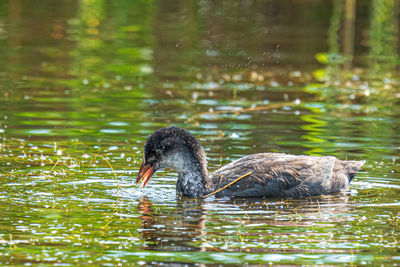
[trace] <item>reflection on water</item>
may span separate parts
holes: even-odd
[[[351,212],[352,207],[348,205],[349,195],[341,194],[334,196],[324,196],[301,200],[274,201],[262,199],[236,199],[214,200],[210,202],[202,200],[197,200],[184,197],[178,198],[176,206],[168,208],[165,212],[146,197],[140,199],[137,208],[140,214],[141,226],[138,230],[144,243],[143,249],[159,251],[205,251],[256,252],[260,253],[275,252],[279,253],[286,252],[282,247],[289,234],[293,239],[296,235],[308,240],[308,244],[322,242],[317,238],[334,235],[333,232],[319,233],[312,231],[310,227],[332,229],[338,222],[346,222],[346,218],[339,215]],[[296,246],[288,249],[292,252],[303,252],[303,248]],[[278,241],[282,246],[267,246],[266,242],[270,245]],[[310,228],[299,232],[298,227]],[[292,233],[287,232],[288,229],[298,229]],[[336,252],[342,252],[342,248]]]
[[[38,1],[0,1],[0,78],[0,257],[0,264],[80,265],[211,264],[399,264],[400,210],[399,150],[400,146],[398,24],[399,4],[395,1],[296,1],[159,1]],[[199,138],[206,149],[211,170],[248,154],[260,152],[281,152],[294,154],[333,155],[343,159],[364,159],[368,162],[351,185],[351,192],[296,200],[258,199],[216,199],[196,200],[177,196],[175,192],[176,174],[170,171],[158,172],[145,189],[138,191],[133,185],[142,156],[142,149],[147,136],[156,129],[171,124],[186,128]]]
[[[145,198],[143,198],[138,204],[138,210],[142,216],[140,216],[142,223],[141,229],[137,230],[142,234],[142,238],[145,243],[145,247],[143,249],[149,250],[172,251],[204,251],[201,247],[197,247],[197,244],[204,240],[206,218],[204,210],[201,204],[201,200],[195,200],[191,199],[179,200],[177,204],[176,209],[173,214],[164,214],[156,211],[152,202]]]

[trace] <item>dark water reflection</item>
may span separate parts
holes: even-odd
[[[155,265],[322,264],[330,265],[399,264],[400,182],[399,150],[400,146],[400,85],[398,45],[399,5],[396,1],[195,1],[33,1],[0,1],[0,127],[0,264],[29,265]],[[170,124],[185,127],[200,139],[207,152],[210,171],[247,154],[267,151],[315,155],[333,155],[343,159],[364,159],[368,162],[352,183],[348,193],[297,200],[253,199],[215,199],[195,200],[177,196],[175,192],[176,174],[170,171],[158,172],[145,189],[138,191],[132,187],[142,156],[142,148],[147,136],[156,129]]]
[[[284,229],[302,227],[333,227],[335,223],[347,221],[343,218],[336,217],[336,215],[350,212],[348,195],[326,196],[305,200],[288,200],[284,201],[278,200],[252,199],[248,200],[238,199],[215,200],[211,202],[186,198],[179,198],[175,210],[163,213],[157,210],[153,203],[144,197],[138,204],[138,210],[141,214],[142,226],[140,230],[143,239],[146,243],[144,249],[148,250],[173,251],[228,251],[239,252],[243,251],[252,252],[286,252],[284,247],[269,248],[260,246],[261,243],[269,242],[273,239],[278,239],[282,246],[287,242],[279,239],[287,239],[289,234],[292,239],[298,232],[289,233]],[[311,241],[315,235],[320,237],[321,233],[307,232],[300,233],[309,242],[317,242],[317,240]],[[301,252],[304,248],[288,249],[292,252]]]

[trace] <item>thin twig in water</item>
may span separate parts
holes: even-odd
[[[51,174],[59,162],[59,160],[58,158],[56,162],[50,171]]]
[[[194,116],[188,119],[189,122],[194,120],[199,117],[212,114],[212,115],[223,114],[227,114],[232,113],[237,116],[241,113],[244,113],[256,111],[262,111],[267,110],[276,109],[288,106],[291,106],[296,105],[292,102],[279,102],[281,103],[269,104],[264,106],[260,106],[244,108],[237,110],[220,110],[209,112],[205,112],[197,114]]]
[[[94,192],[90,192],[89,196],[87,197],[86,202],[88,204],[89,199],[93,193]]]
[[[219,192],[223,190],[228,187],[237,182],[243,178],[248,176],[253,172],[249,172],[236,179],[230,183],[219,189],[213,192],[202,197],[202,198],[206,198]]]
[[[94,164],[96,161],[97,156],[99,156],[104,160],[105,160],[107,164],[108,164],[112,171],[114,176],[117,183],[117,193],[118,193],[120,189],[120,185],[119,182],[118,177],[117,177],[113,167],[109,161],[104,156],[96,154],[94,157]]]

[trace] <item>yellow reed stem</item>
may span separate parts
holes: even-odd
[[[108,164],[112,171],[114,176],[117,183],[117,193],[118,193],[120,189],[120,185],[119,182],[118,177],[117,177],[113,167],[111,164],[104,156],[96,154],[95,157],[96,160],[97,155],[98,156],[102,158],[102,159],[106,161],[107,165]],[[94,161],[95,163],[95,159]]]
[[[50,171],[51,174],[59,162],[59,160],[58,158],[56,162]]]
[[[215,191],[202,197],[202,198],[206,198],[219,192],[225,189],[233,184],[237,182],[243,178],[248,176],[253,173],[251,172],[249,172],[245,174],[231,182],[230,183]]]

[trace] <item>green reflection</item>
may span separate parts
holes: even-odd
[[[399,33],[398,24],[399,13],[398,11],[399,5],[398,1],[392,0],[383,1],[373,0],[371,8],[371,28],[369,37],[370,47],[370,55],[369,55],[372,73],[370,74],[386,77],[390,76],[396,71],[395,67],[400,63],[398,55],[398,37]]]
[[[0,85],[0,265],[115,265],[200,264],[347,264],[394,264],[398,262],[400,212],[398,198],[400,189],[398,168],[400,113],[398,92],[397,53],[394,40],[397,35],[398,6],[397,2],[327,1],[103,1],[93,0],[27,1],[0,1]],[[134,191],[135,178],[142,159],[143,145],[148,135],[156,129],[171,124],[189,129],[199,138],[206,149],[212,169],[248,154],[271,151],[295,154],[335,155],[343,159],[367,159],[367,165],[351,185],[351,192],[302,200],[273,200],[209,199],[205,202],[176,196],[175,190],[176,176],[170,172],[158,172],[144,190]],[[110,167],[100,156],[107,158],[115,171],[120,189]]]

